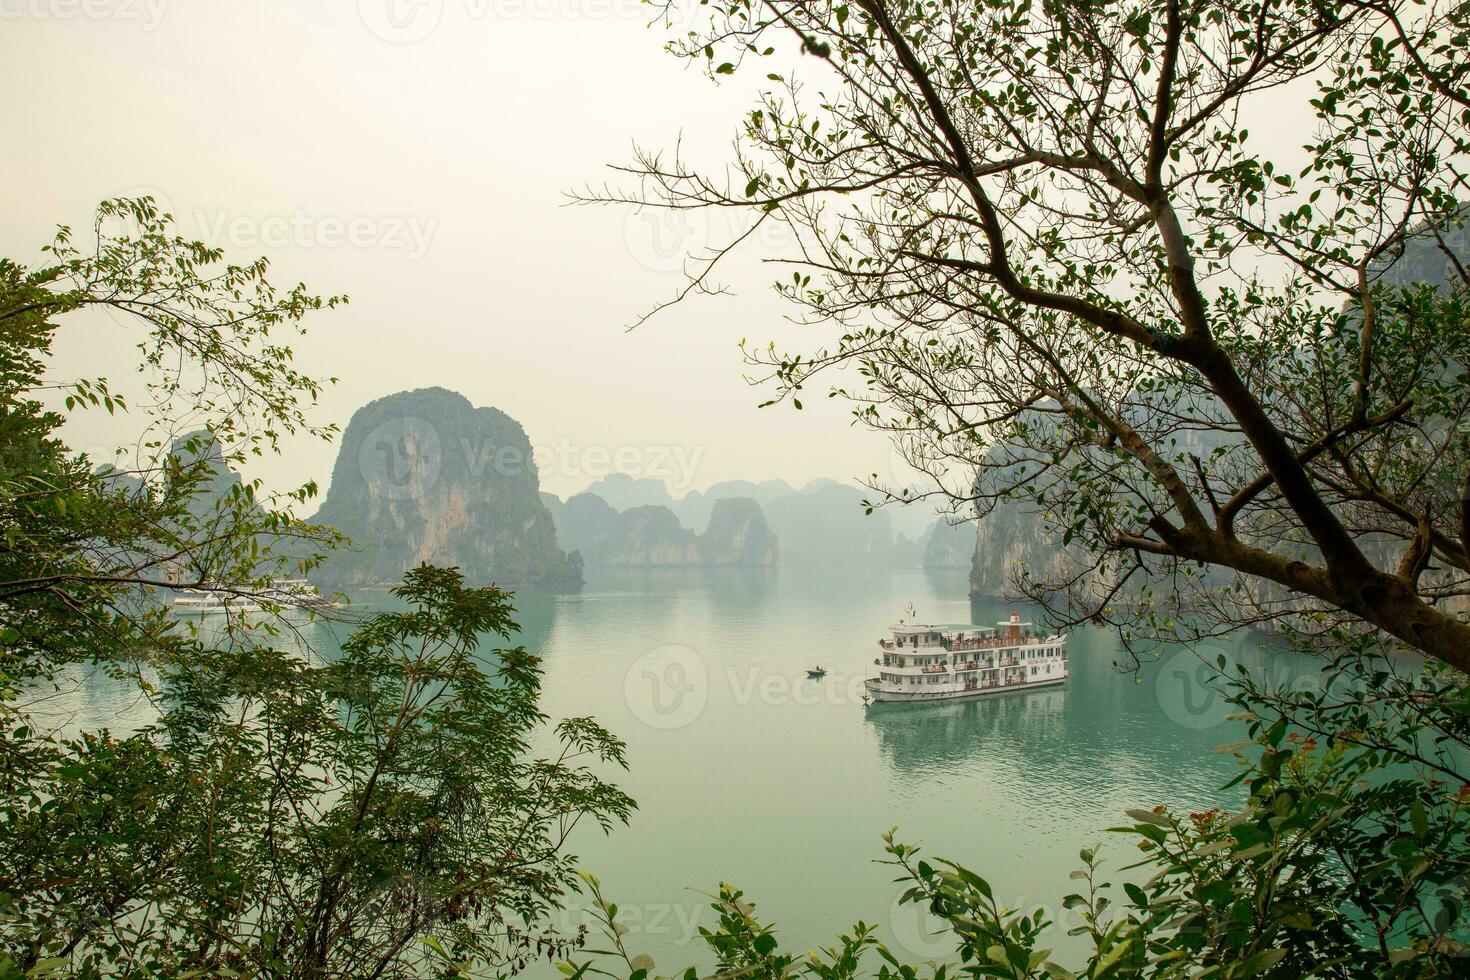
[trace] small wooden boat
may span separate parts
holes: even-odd
[[[826,668],[819,666],[818,666],[807,669],[807,676],[811,679],[818,679],[826,676],[827,672]]]

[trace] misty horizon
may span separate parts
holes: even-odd
[[[679,290],[687,253],[724,241],[742,218],[726,213],[569,206],[570,193],[618,180],[608,166],[627,162],[634,144],[659,146],[677,138],[693,158],[717,160],[752,88],[747,80],[713,85],[663,53],[646,5],[629,2],[421,3],[373,0],[309,8],[259,4],[248,14],[225,6],[99,2],[94,15],[10,17],[4,23],[10,50],[0,74],[14,88],[48,78],[17,110],[34,138],[9,152],[11,174],[28,188],[0,232],[2,254],[33,261],[61,223],[84,229],[100,199],[148,194],[174,216],[178,233],[222,247],[233,262],[268,257],[274,279],[352,298],[346,307],[314,316],[293,346],[303,372],[336,379],[309,413],[314,424],[344,426],[359,406],[397,391],[440,385],[520,420],[535,445],[599,451],[668,447],[700,462],[691,490],[741,478],[884,480],[907,486],[917,476],[897,459],[885,436],[855,424],[846,403],[813,396],[798,413],[787,403],[761,409],[770,389],[747,385],[738,343],[799,345],[804,335],[770,285],[784,267],[762,265],[760,253],[781,254],[790,240],[764,231],[720,275],[731,296],[692,296],[630,333],[628,325]],[[112,320],[84,314],[86,326],[59,336],[49,366],[57,380],[105,375],[121,391],[137,390],[130,368],[135,338]],[[329,476],[336,446],[294,435],[277,455],[251,459],[247,474],[280,493]],[[138,440],[136,416],[90,413],[68,420],[66,436],[101,460]],[[1252,122],[1256,140],[1293,147],[1298,120],[1281,112]],[[583,474],[545,468],[542,487],[563,497],[582,488]],[[72,126],[69,106],[92,102],[88,127]]]

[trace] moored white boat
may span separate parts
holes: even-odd
[[[263,607],[252,597],[206,589],[187,589],[180,591],[171,604],[172,612],[177,615],[205,617],[235,614],[258,613]]]
[[[321,596],[318,590],[303,579],[276,580],[266,588],[256,591],[213,589],[182,589],[172,602],[171,609],[176,615],[202,617],[257,614],[270,610],[277,610],[286,615],[297,613],[321,613],[341,608],[341,602]]]
[[[317,588],[308,583],[305,579],[276,580],[264,596],[265,600],[287,611],[321,612],[339,609],[342,604],[335,599],[322,596]]]
[[[1041,635],[1030,630],[1031,625],[1014,612],[994,628],[901,623],[891,628],[891,639],[879,640],[878,676],[865,680],[866,691],[873,700],[883,702],[916,702],[958,699],[1059,684],[1068,678],[1066,634]]]

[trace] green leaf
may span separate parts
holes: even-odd
[[[1124,811],[1128,816],[1135,820],[1161,827],[1169,828],[1174,825],[1166,814],[1157,813],[1153,811],[1139,808],[1131,808]]]

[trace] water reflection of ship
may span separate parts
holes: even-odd
[[[866,722],[876,734],[884,758],[899,772],[911,772],[934,768],[948,768],[960,761],[1005,757],[1013,765],[1018,754],[1035,753],[1056,742],[1063,732],[1067,690],[1064,686],[999,693],[985,698],[935,703],[874,703],[865,714]],[[1004,749],[1003,757],[995,755],[997,749]]]

